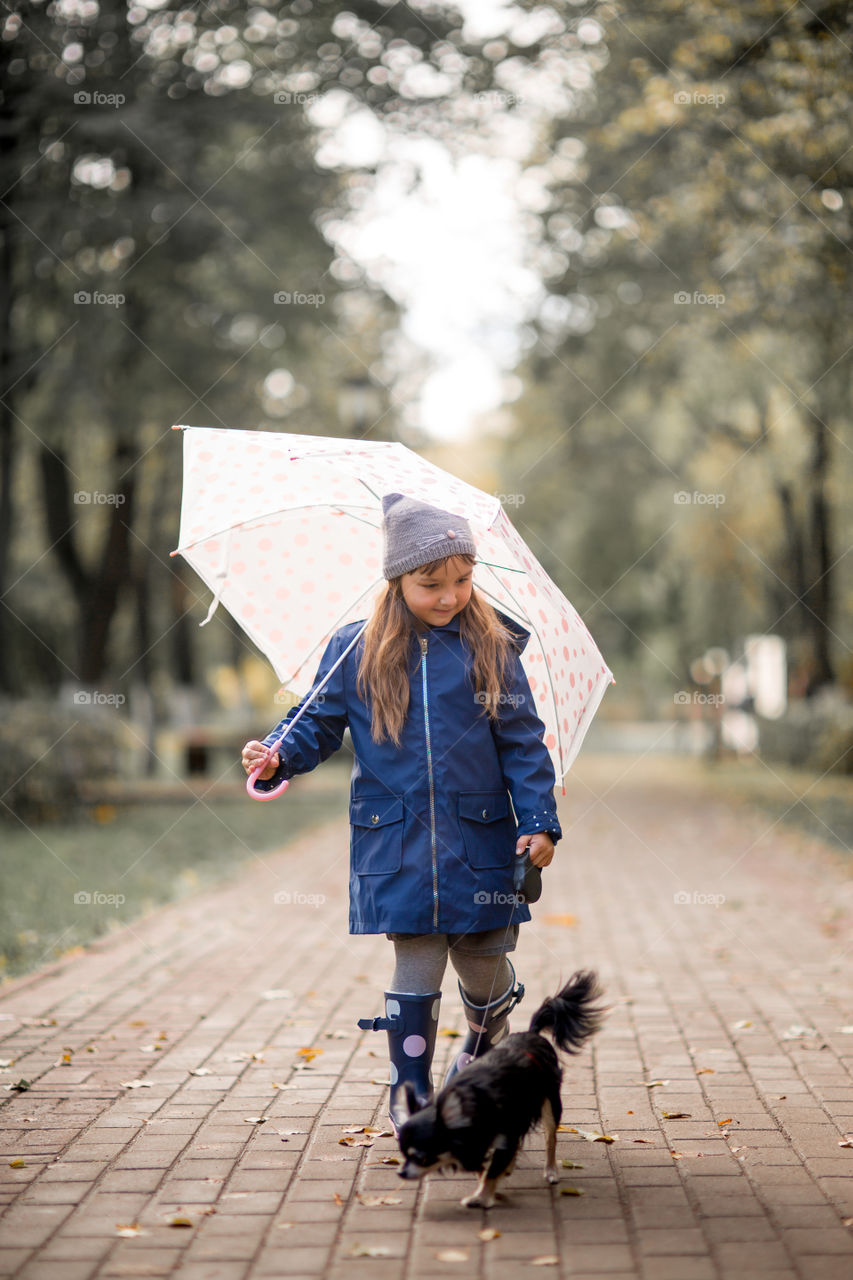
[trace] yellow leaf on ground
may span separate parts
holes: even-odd
[[[531,1259],[530,1265],[537,1266],[554,1266],[558,1265],[559,1260],[556,1255],[542,1255]]]
[[[349,1256],[356,1257],[381,1257],[390,1256],[391,1251],[387,1246],[362,1244],[357,1242],[352,1245]]]
[[[439,1251],[434,1255],[437,1259],[444,1262],[464,1262],[469,1260],[469,1251],[457,1249],[448,1249]]]
[[[489,1241],[499,1237],[502,1233],[494,1228],[486,1228],[478,1231],[478,1238],[484,1241]]]
[[[572,1186],[560,1187],[560,1194],[570,1196],[580,1196],[584,1194],[583,1190]]]
[[[24,1158],[16,1158],[9,1161],[9,1167],[14,1168],[19,1168],[26,1167],[26,1162]]]

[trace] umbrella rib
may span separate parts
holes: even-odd
[[[236,529],[244,528],[257,521],[265,520],[274,515],[285,517],[292,513],[324,507],[330,507],[337,508],[341,514],[351,515],[353,519],[360,521],[377,530],[381,527],[345,509],[340,503],[334,504],[320,502],[284,509],[274,509],[260,515],[254,515],[243,521],[239,521],[226,526],[219,530],[207,533],[202,537],[183,544],[169,554],[173,556],[200,545],[212,538],[222,536]],[[364,510],[374,510],[369,506],[365,505]]]
[[[362,592],[360,596],[356,597],[346,611],[347,614],[353,611],[355,604],[359,603],[372,590],[384,580],[380,578],[375,580]],[[296,675],[317,652],[321,642],[317,643],[308,655],[307,655],[287,680],[293,680]],[[346,614],[340,614],[337,620],[332,624],[331,635],[342,625],[341,620]],[[287,683],[283,687],[288,687]]]

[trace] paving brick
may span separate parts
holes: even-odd
[[[486,1215],[458,1204],[475,1184],[470,1174],[404,1184],[381,1157],[397,1149],[389,1137],[361,1155],[339,1147],[341,1128],[385,1120],[385,1051],[353,1026],[375,1003],[392,956],[383,936],[352,939],[344,931],[346,882],[329,878],[327,907],[289,920],[287,934],[268,902],[269,866],[287,876],[299,858],[338,860],[348,827],[334,821],[240,871],[240,879],[156,911],[97,945],[0,992],[0,1008],[62,1012],[54,1028],[21,1028],[5,1043],[37,1085],[26,1099],[12,1099],[0,1119],[0,1150],[28,1158],[23,1171],[1,1167],[0,1275],[21,1267],[21,1280],[149,1276],[179,1280],[263,1280],[267,1277],[396,1280],[474,1273],[482,1280],[515,1280],[533,1255],[558,1252],[568,1280],[848,1280],[851,1237],[840,1218],[853,1215],[851,1163],[836,1143],[853,1118],[853,1047],[833,1031],[844,1017],[825,993],[838,987],[837,944],[817,926],[825,900],[842,900],[843,875],[820,846],[702,792],[665,781],[658,762],[639,760],[623,779],[624,761],[583,756],[560,807],[574,838],[596,849],[594,876],[558,857],[548,875],[549,909],[572,911],[581,923],[570,934],[539,919],[522,932],[515,962],[532,1010],[565,965],[596,965],[617,1000],[592,1052],[566,1061],[559,1158],[579,1162],[554,1189],[542,1183],[542,1133],[531,1136],[500,1203]],[[677,865],[685,884],[722,882],[737,908],[711,914],[674,907],[667,865]],[[819,1027],[828,1047],[817,1054],[806,1045],[779,1039],[789,1025],[808,1021]],[[98,1044],[97,1060],[56,1068],[62,1045]],[[660,866],[625,849],[626,826],[660,853]],[[456,988],[446,981],[445,1026],[463,1024]],[[384,1242],[392,1257],[351,1258],[352,1245]],[[293,1072],[298,1047],[323,1048],[308,1070]],[[611,1146],[586,1142],[569,1127],[619,1135]],[[146,1235],[118,1240],[116,1221],[143,1221]],[[261,992],[285,984],[294,990],[293,1002],[264,1002]],[[442,1262],[434,1255],[447,1246],[469,1251],[468,1264]],[[192,1229],[169,1228],[166,1219],[180,1207],[194,1220]],[[166,1032],[163,1055],[141,1055],[139,1046]],[[152,1090],[121,1091],[121,1081],[145,1075]],[[435,1064],[439,1076],[454,1047],[443,1038]],[[606,793],[620,820],[588,801]],[[502,1233],[485,1244],[476,1235],[484,1222]],[[399,1203],[373,1207],[358,1198],[382,1195]],[[263,1053],[264,1061],[230,1061],[245,1052]],[[245,1116],[270,1115],[266,1126],[247,1125]],[[662,1111],[689,1111],[690,1119],[665,1119]],[[732,867],[732,848],[751,852]],[[212,1076],[188,1075],[204,1063]],[[641,1081],[669,1080],[651,1091]],[[559,1195],[573,1184],[583,1196]]]

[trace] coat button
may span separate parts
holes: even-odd
[[[375,824],[379,821],[379,815],[375,813],[371,815],[371,822]]]
[[[484,819],[488,817],[488,810],[484,808],[481,815]]]

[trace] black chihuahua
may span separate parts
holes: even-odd
[[[575,1054],[600,1027],[607,1010],[594,1004],[603,994],[594,971],[577,971],[556,996],[548,998],[533,1015],[528,1031],[508,1035],[496,1046],[460,1070],[427,1107],[413,1111],[413,1097],[406,1091],[410,1114],[399,1132],[399,1144],[406,1161],[399,1176],[413,1180],[437,1169],[459,1168],[479,1173],[477,1189],[460,1202],[470,1208],[490,1208],[494,1203],[499,1179],[510,1174],[525,1135],[541,1120],[546,1134],[545,1179],[552,1184],[559,1179],[556,1163],[556,1131],[562,1115],[560,1092],[562,1072],[556,1051],[540,1032],[547,1030],[560,1050]]]

